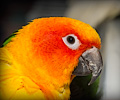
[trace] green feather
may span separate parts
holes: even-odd
[[[3,47],[10,42],[11,42],[11,39],[17,35],[15,33],[18,31],[15,31],[15,32],[9,36],[9,37],[5,39],[2,45],[2,47]]]
[[[91,75],[87,76],[78,76],[74,78],[70,86],[71,92],[70,100],[100,100],[100,95],[101,94],[97,93],[99,85],[99,78],[92,84],[89,86],[88,83],[90,82],[91,76]]]

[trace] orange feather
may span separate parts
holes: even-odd
[[[14,60],[12,67],[13,67],[21,73],[19,74],[28,78],[39,87],[39,88],[43,93],[46,99],[52,99],[50,98],[58,99],[56,98],[68,99],[70,94],[69,86],[71,81],[71,77],[72,72],[77,65],[78,63],[78,59],[84,51],[92,47],[93,46],[100,48],[100,44],[101,44],[99,36],[95,30],[89,25],[77,20],[69,18],[63,17],[52,17],[48,18],[39,18],[34,20],[27,25],[25,26],[16,33],[17,34],[15,38],[11,38],[13,40],[4,47],[3,48],[7,50],[12,57],[11,60]],[[81,42],[81,46],[76,50],[72,50],[67,47],[62,40],[62,36],[63,37],[69,34],[75,34]]]

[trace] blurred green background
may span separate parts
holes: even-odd
[[[0,3],[0,13],[1,11],[0,20],[0,44],[1,46],[3,42],[5,38],[6,38],[15,31],[22,27],[21,26],[25,25],[30,21],[35,18],[41,17],[60,16],[64,16],[69,17],[80,20],[84,22],[89,24],[96,29],[100,36],[102,40],[102,46],[101,50],[103,58],[104,64],[104,69],[101,76],[101,81],[99,91],[101,90],[103,91],[103,95],[101,100],[120,100],[120,49],[120,1],[118,0],[23,0],[25,1],[19,0],[15,1],[9,0],[5,1],[5,0]]]

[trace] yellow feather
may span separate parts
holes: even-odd
[[[19,100],[17,99],[22,100],[20,99],[29,100],[38,100],[43,99],[41,100],[47,99],[44,96],[44,95],[38,86],[38,85],[35,84],[32,80],[27,77],[22,75],[22,71],[21,73],[19,69],[19,64],[16,63],[8,51],[4,48],[0,48],[0,92],[1,90],[0,95],[1,99],[6,100],[12,99],[13,100]]]

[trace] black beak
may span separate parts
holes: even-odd
[[[88,76],[86,75],[92,74],[92,76],[91,81],[87,84],[90,85],[91,84],[97,79],[101,72],[103,67],[103,63],[101,54],[99,50],[95,47],[92,48],[86,51],[80,56],[78,65],[75,69],[72,74],[79,76]]]

